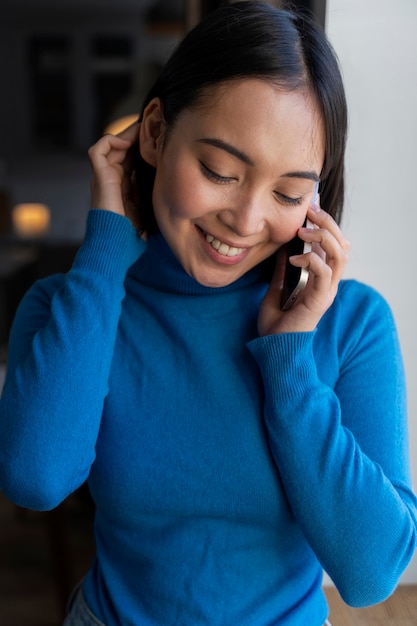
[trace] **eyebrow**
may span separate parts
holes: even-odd
[[[299,178],[311,180],[318,183],[320,182],[320,177],[316,172],[312,171],[297,171],[293,172],[290,172],[286,174],[283,175],[284,178]]]
[[[197,141],[223,150],[242,161],[244,163],[253,167],[255,164],[253,160],[247,155],[232,145],[222,140],[215,138],[199,138]],[[311,180],[315,182],[320,182],[320,177],[315,171],[294,171],[282,175],[283,178],[298,178]]]
[[[233,156],[237,158],[246,164],[251,166],[255,166],[253,160],[247,155],[232,145],[219,139],[215,138],[202,138],[197,140],[198,142],[214,146],[223,150],[227,152]]]

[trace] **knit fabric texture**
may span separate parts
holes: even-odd
[[[91,611],[108,626],[306,626],[322,626],[328,613],[321,586],[324,567],[346,602],[356,607],[384,600],[394,589],[416,546],[416,504],[410,477],[404,373],[396,329],[389,306],[376,291],[355,281],[342,281],[336,299],[314,332],[258,337],[257,314],[267,287],[259,267],[229,286],[215,289],[202,286],[186,274],[159,233],[143,243],[125,217],[93,209],[89,214],[85,239],[69,273],[38,281],[21,302],[11,334],[7,377],[0,405],[0,487],[9,498],[23,506],[41,510],[54,508],[87,479],[96,505],[96,556],[82,588]]]

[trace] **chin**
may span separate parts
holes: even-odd
[[[233,275],[218,276],[205,274],[198,272],[192,273],[190,271],[190,275],[197,282],[201,285],[210,288],[218,288],[225,287],[231,284],[240,278],[244,274],[239,272]]]

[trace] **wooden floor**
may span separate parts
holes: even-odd
[[[325,592],[330,608],[330,614],[329,618],[333,626],[417,626],[417,585],[401,585],[387,601],[373,607],[361,609],[354,609],[346,605],[341,599],[336,589],[331,587],[326,587]]]

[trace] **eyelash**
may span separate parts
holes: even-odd
[[[224,177],[216,173],[209,168],[202,162],[200,162],[200,165],[204,175],[210,180],[219,183],[227,183],[236,179],[229,177]]]
[[[224,184],[236,179],[229,177],[225,177],[218,174],[207,167],[204,163],[200,161],[200,165],[204,175],[210,180],[217,183]],[[275,193],[276,197],[282,202],[287,205],[292,206],[297,206],[301,204],[303,199],[302,197],[292,198],[279,193]]]
[[[297,206],[301,204],[304,198],[300,197],[292,198],[281,194],[275,193],[275,194],[279,200],[280,201],[287,205],[293,206]]]

